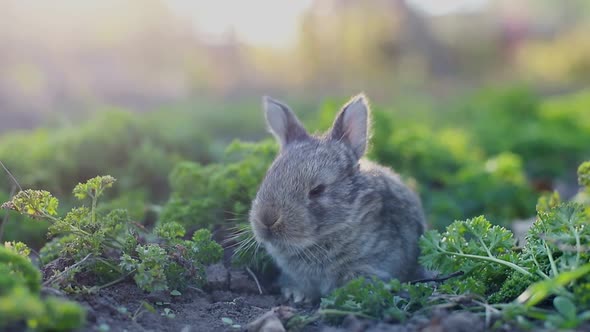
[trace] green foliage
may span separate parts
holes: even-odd
[[[77,329],[85,323],[85,312],[79,305],[74,302],[68,301],[61,299],[51,297],[45,300],[45,304],[46,315],[40,318],[38,324],[41,329],[55,331],[65,331]]]
[[[426,186],[443,186],[451,180],[452,174],[456,173],[468,160],[462,160],[461,152],[453,151],[450,145],[452,141],[439,139],[442,133],[438,133],[427,126],[422,124],[411,124],[400,128],[394,127],[388,138],[384,142],[372,141],[373,146],[382,146],[389,147],[378,155],[377,159],[390,165],[404,174],[413,176],[421,183]],[[456,130],[457,135],[464,135],[466,134]],[[471,153],[469,159],[474,155]]]
[[[422,308],[429,303],[429,298],[433,293],[433,288],[423,284],[416,284],[400,283],[397,279],[393,279],[388,282],[384,282],[376,279],[371,280],[367,280],[361,277],[351,281],[341,288],[335,290],[330,296],[322,299],[321,306],[319,313],[326,318],[336,321],[340,321],[346,316],[350,314],[365,318],[386,320],[403,321],[413,312]]]
[[[87,198],[92,198],[94,204],[94,200],[103,195],[104,190],[111,187],[116,180],[111,176],[98,176],[91,179],[84,183],[80,183],[73,188],[73,193],[76,198],[80,200],[83,200]]]
[[[4,247],[0,247],[0,264],[5,267],[8,272],[2,275],[8,275],[19,280],[22,285],[27,287],[31,292],[38,293],[40,290],[41,274],[31,263],[28,257],[24,256],[9,245]],[[21,248],[21,252],[27,249]]]
[[[191,229],[221,225],[227,229],[233,228],[237,231],[227,240],[236,242],[235,249],[234,262],[239,265],[249,265],[257,269],[266,271],[272,265],[269,258],[263,250],[259,250],[253,237],[248,220],[248,211],[266,171],[276,154],[277,150],[276,144],[270,140],[255,144],[235,141],[227,147],[224,159],[226,163],[212,164],[205,166],[196,163],[188,162],[179,163],[170,175],[171,186],[173,190],[170,199],[164,208],[160,217],[160,224],[165,225],[171,221],[175,221]]]
[[[502,303],[511,302],[523,293],[529,286],[535,282],[539,281],[542,278],[536,274],[524,274],[520,272],[515,271],[507,272],[507,276],[505,282],[501,285],[500,289],[493,293],[488,297],[488,302],[493,303]],[[456,282],[455,285],[461,285],[461,282]]]
[[[441,219],[453,220],[485,213],[495,224],[507,225],[514,219],[527,217],[534,213],[533,206],[535,199],[533,192],[528,185],[525,178],[520,158],[516,155],[509,153],[504,153],[480,162],[466,165],[448,178],[446,186],[438,189],[433,188],[424,193],[426,208],[435,225],[439,227],[447,224]],[[451,202],[452,209],[446,207]]]
[[[505,317],[524,319],[543,317],[546,326],[553,328],[573,328],[590,319],[590,306],[586,293],[590,279],[590,230],[587,226],[590,221],[590,215],[586,206],[572,202],[561,203],[557,193],[539,198],[537,219],[529,230],[526,236],[526,244],[521,248],[515,247],[512,233],[502,227],[494,226],[483,217],[454,222],[442,234],[436,231],[429,231],[422,238],[420,244],[422,252],[421,261],[425,267],[445,273],[464,271],[463,275],[448,282],[439,288],[440,292],[453,294],[476,293],[485,297],[488,302],[502,304],[516,300],[511,306],[503,307]],[[553,297],[554,311],[539,313],[537,306],[547,305],[547,300]],[[521,309],[514,308],[520,304],[525,304]]]
[[[40,298],[41,278],[41,272],[34,267],[26,255],[28,250],[21,242],[0,248],[0,329],[13,327],[25,323],[31,330],[48,331],[67,331],[77,329],[85,323],[85,311],[78,305],[72,302],[50,297],[44,299]]]
[[[154,291],[165,290],[168,286],[166,281],[167,259],[167,254],[165,250],[156,244],[150,244],[145,246],[139,245],[136,247],[137,259],[125,254],[121,258],[120,266],[127,271],[135,271],[134,278],[138,287],[148,291]]]
[[[55,260],[61,256],[62,252],[65,252],[65,247],[70,245],[76,241],[76,234],[62,235],[64,236],[55,237],[47,242],[40,250],[40,260],[43,265],[47,264]]]
[[[505,151],[510,151],[522,157],[528,173],[535,178],[547,180],[565,174],[570,167],[579,163],[588,155],[590,149],[586,143],[590,138],[590,116],[587,110],[590,100],[590,93],[586,91],[542,100],[529,89],[523,87],[499,89],[484,91],[470,100],[456,111],[456,121],[469,126],[475,134],[473,138],[476,144],[482,147],[488,154],[496,154]]]
[[[187,128],[196,122],[187,121],[187,117],[174,116],[167,112],[137,115],[123,110],[113,109],[98,113],[86,122],[64,128],[39,129],[29,133],[16,133],[3,136],[0,145],[0,159],[12,170],[23,187],[45,188],[49,191],[61,195],[68,192],[76,183],[81,182],[97,174],[108,172],[120,179],[122,192],[140,187],[148,188],[154,195],[167,190],[166,178],[174,163],[183,157],[203,161],[208,160],[207,139],[197,130]]]
[[[26,242],[31,248],[40,248],[46,241],[46,234],[48,226],[46,223],[41,223],[33,219],[20,214],[14,211],[9,210],[0,211],[0,220],[2,220],[2,226],[0,226],[2,236],[0,240],[7,240],[19,242]],[[9,200],[9,194],[0,190],[0,202],[5,202]]]
[[[588,263],[572,270],[562,272],[552,278],[549,278],[535,283],[529,286],[528,289],[519,296],[518,301],[525,304],[528,307],[533,306],[541,302],[551,295],[560,293],[571,298],[573,298],[570,293],[564,290],[564,287],[569,285],[581,278],[590,274],[590,263]]]
[[[246,143],[235,141],[226,149],[225,164],[212,164],[205,166],[190,162],[183,162],[177,165],[170,175],[172,194],[160,217],[160,222],[176,221],[187,227],[192,228],[212,227],[213,225],[222,224],[228,220],[247,221],[247,214],[250,204],[267,169],[276,153],[276,145],[270,141],[258,144]]]
[[[21,191],[11,199],[12,200],[1,205],[1,209],[10,209],[32,218],[50,218],[57,214],[58,200],[52,196],[49,192],[40,190],[30,190]]]
[[[134,278],[139,288],[148,291],[154,291],[172,289],[182,289],[191,284],[201,287],[205,283],[204,266],[218,261],[222,258],[223,250],[220,245],[211,240],[211,234],[207,229],[202,229],[195,232],[191,240],[182,240],[186,230],[180,224],[173,222],[157,226],[154,232],[166,242],[164,246],[155,244],[139,245],[135,248],[137,259],[125,253],[121,258],[120,267],[126,271],[135,271]]]
[[[176,163],[181,160],[210,161],[213,157],[210,151],[208,133],[215,133],[215,129],[202,123],[211,132],[197,129],[203,114],[173,110],[138,114],[116,109],[109,109],[92,116],[87,121],[57,128],[43,128],[32,131],[3,134],[0,140],[0,159],[12,172],[23,188],[43,188],[61,198],[62,212],[77,204],[74,200],[66,197],[74,186],[98,174],[110,173],[119,179],[118,186],[109,193],[110,198],[118,195],[119,199],[111,208],[127,208],[132,219],[141,222],[150,203],[160,203],[169,196],[168,175]],[[35,248],[39,248],[45,243],[46,223],[34,223],[23,217],[11,214],[10,222],[6,225],[4,239],[24,241]],[[0,198],[2,202],[9,200],[8,195],[12,183],[0,176]],[[16,219],[28,220],[23,223]]]
[[[580,165],[577,172],[578,172],[578,181],[580,185],[586,188],[586,190],[590,190],[590,161],[586,161]]]
[[[470,290],[481,295],[487,295],[499,289],[508,276],[511,269],[527,276],[532,275],[528,270],[516,264],[518,257],[513,250],[514,240],[511,232],[500,226],[494,226],[482,216],[464,221],[456,221],[447,227],[446,231],[441,234],[433,230],[426,233],[422,238],[420,242],[422,253],[420,261],[426,268],[436,270],[444,274],[448,274],[459,271],[465,272],[463,277],[449,282],[450,288],[461,287],[463,280],[468,280]],[[464,293],[466,289],[460,289],[452,293]]]
[[[141,238],[138,234],[139,229],[131,222],[126,210],[118,209],[108,211],[99,208],[99,199],[103,197],[106,189],[111,188],[115,182],[115,178],[108,176],[99,176],[77,185],[72,192],[80,200],[90,202],[90,207],[82,206],[74,208],[62,217],[56,215],[58,201],[47,192],[30,190],[21,192],[2,206],[50,222],[49,234],[54,237],[40,252],[40,259],[45,264],[58,259],[62,270],[56,270],[47,282],[74,291],[83,285],[73,277],[90,271],[95,281],[107,282],[106,286],[94,286],[94,289],[99,289],[132,275],[138,286],[147,291],[163,290],[168,288],[181,289],[191,284],[202,285],[204,281],[204,265],[213,263],[221,259],[222,248],[211,239],[211,234],[206,230],[201,230],[194,233],[191,240],[183,240],[185,229],[179,223],[171,223],[159,226],[154,233]],[[150,238],[155,238],[153,244],[146,241]],[[16,251],[23,248],[19,245],[15,245]]]
[[[29,247],[25,244],[21,242],[17,242],[13,241],[14,242],[5,242],[4,244],[5,248],[9,249],[18,254],[24,257],[29,257],[31,251]]]
[[[550,276],[557,276],[562,272],[576,269],[586,262],[590,261],[590,251],[586,249],[590,243],[590,229],[586,226],[590,220],[589,215],[584,211],[584,207],[575,203],[563,203],[548,211],[539,213],[538,218],[529,230],[526,239],[526,244],[523,249],[522,256],[534,262],[534,266],[544,274]]]
[[[194,259],[202,262],[205,264],[210,264],[214,263],[218,261],[222,258],[223,251],[221,247],[216,243],[211,240],[211,234],[207,229],[202,229],[197,231],[193,234],[191,242],[184,241],[185,246],[190,253],[189,255]]]
[[[113,210],[119,210],[123,209],[127,211],[131,220],[143,223],[148,213],[153,210],[153,206],[149,206],[149,196],[145,190],[134,190],[133,191],[123,192],[116,197],[113,197],[107,201],[103,201],[98,208],[98,213],[107,213]]]
[[[159,225],[154,229],[154,233],[158,236],[166,240],[171,241],[184,237],[186,231],[183,226],[175,222],[168,223]]]
[[[513,300],[517,294],[516,288],[520,290],[540,279],[549,280],[578,269],[586,262],[590,260],[590,252],[587,248],[590,243],[590,231],[585,226],[589,219],[582,206],[574,203],[563,203],[544,211],[540,211],[538,218],[526,235],[526,245],[521,249],[515,247],[511,232],[498,226],[492,226],[485,218],[480,217],[464,221],[457,221],[450,225],[442,235],[436,231],[428,231],[421,240],[422,255],[420,260],[425,267],[447,273],[461,271],[465,273],[462,277],[453,280],[445,286],[448,291],[456,293],[465,292],[460,287],[467,280],[470,284],[469,288],[479,291],[480,295],[490,295],[495,292],[491,301]],[[563,293],[560,289],[553,287],[550,292]],[[476,279],[476,284],[470,285]]]
[[[556,191],[555,191],[551,193],[546,193],[540,196],[539,197],[537,202],[536,209],[538,213],[543,212],[547,212],[553,208],[557,207],[561,202],[560,194]]]

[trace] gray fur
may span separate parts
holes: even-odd
[[[310,136],[302,127],[294,114],[282,103],[271,101],[279,107],[272,110],[265,98],[267,123],[281,144],[281,151],[269,169],[253,203],[250,213],[250,221],[257,240],[261,242],[283,272],[281,279],[284,294],[297,300],[315,300],[357,276],[374,276],[385,280],[397,278],[404,282],[422,276],[417,260],[419,253],[418,240],[425,227],[425,220],[419,197],[403,184],[398,175],[389,169],[361,158],[367,146],[369,112],[365,97],[361,95],[352,99],[337,116],[332,129],[322,136]],[[269,121],[269,112],[276,112],[280,115]]]

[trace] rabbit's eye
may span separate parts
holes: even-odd
[[[320,195],[324,192],[325,188],[325,186],[321,184],[312,189],[309,193],[310,198],[314,198]]]

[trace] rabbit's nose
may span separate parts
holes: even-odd
[[[278,213],[271,211],[266,211],[261,214],[260,220],[265,226],[270,227],[276,223],[278,221],[279,217]]]

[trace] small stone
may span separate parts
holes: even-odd
[[[206,269],[207,284],[207,288],[214,290],[228,290],[229,286],[230,277],[228,269],[221,263],[217,263],[209,266]]]
[[[278,306],[280,307],[275,307],[260,316],[255,320],[251,322],[247,325],[247,332],[284,332],[286,331],[283,324],[285,322],[294,316],[297,311],[293,308],[285,306]]]

